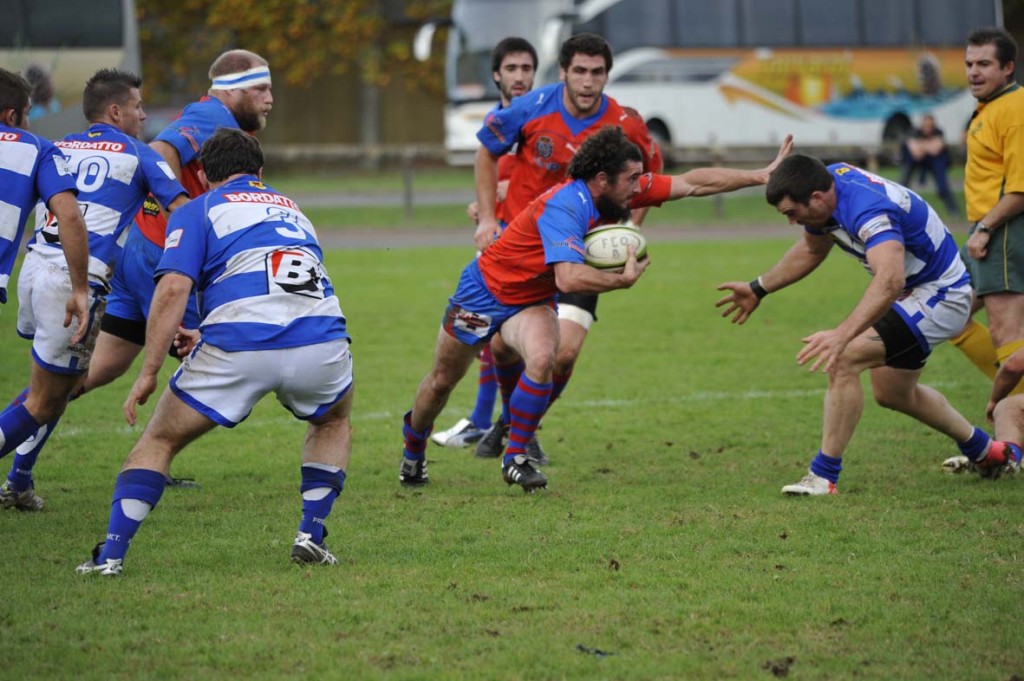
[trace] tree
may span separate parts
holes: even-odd
[[[321,75],[346,73],[355,69],[367,84],[386,85],[394,76],[403,75],[410,86],[440,92],[443,87],[440,57],[424,64],[415,61],[411,53],[412,35],[423,19],[448,15],[452,0],[263,0],[255,5],[249,0],[137,0],[144,69],[149,99],[165,104],[164,100],[187,98],[208,87],[207,68],[217,54],[232,48],[245,48],[259,53],[270,61],[275,77],[300,86]]]

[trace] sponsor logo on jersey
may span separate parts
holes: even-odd
[[[573,251],[576,252],[585,257],[587,255],[585,249],[576,235],[572,235],[563,240],[554,244],[554,248],[568,248]]]
[[[249,186],[259,189],[263,190],[267,189],[266,185],[259,181],[249,181]]]
[[[236,192],[222,195],[228,202],[235,203],[243,202],[285,206],[294,210],[299,210],[298,206],[290,199],[280,195],[267,192]]]
[[[325,298],[324,273],[321,263],[314,253],[304,248],[275,250],[266,256],[269,280],[288,293],[321,299]]]
[[[506,139],[499,127],[494,124],[495,117],[493,114],[489,114],[485,120],[485,126],[490,132],[500,143],[504,144],[506,143]]]
[[[89,138],[92,138],[100,136],[104,133],[101,132],[89,132],[88,135]]]
[[[546,159],[552,157],[554,146],[552,139],[546,136],[540,136],[535,145],[536,155],[540,158]]]
[[[13,142],[17,141],[21,138],[21,134],[17,133],[9,132],[0,132],[0,141],[7,142]]]
[[[159,205],[153,196],[149,194],[144,201],[142,209],[145,214],[153,216],[161,214]]]
[[[194,152],[199,153],[202,145],[196,140],[199,136],[199,131],[197,128],[189,126],[183,126],[176,129],[177,132],[188,141]]]
[[[101,141],[95,142],[68,140],[63,140],[55,142],[56,147],[64,149],[89,150],[116,152],[123,152],[127,146],[123,142],[109,141]],[[91,135],[102,133],[88,133]]]
[[[174,230],[167,235],[164,248],[166,249],[175,248],[180,245],[183,234],[183,229],[178,229]]]

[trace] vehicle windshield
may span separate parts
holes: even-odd
[[[505,37],[518,36],[526,39],[536,46],[539,40],[538,35],[543,22],[543,5],[548,4],[537,0],[522,0],[515,2],[504,0],[471,0],[455,3],[452,15],[454,26],[449,30],[447,68],[448,100],[454,102],[497,100],[498,92],[492,81],[490,59],[494,45]]]

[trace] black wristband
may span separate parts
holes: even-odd
[[[767,296],[769,292],[764,288],[760,281],[760,277],[757,277],[749,283],[750,288],[756,297],[760,300]]]

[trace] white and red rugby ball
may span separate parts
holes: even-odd
[[[609,270],[620,269],[624,266],[628,258],[627,247],[632,246],[638,261],[646,257],[647,249],[646,240],[640,231],[634,226],[626,224],[613,224],[596,228],[587,233],[584,238],[584,247],[585,251],[584,260],[586,264],[599,269]]]

